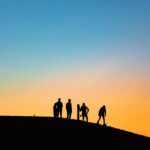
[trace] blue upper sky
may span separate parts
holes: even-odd
[[[127,0],[123,1],[119,0],[48,0],[0,0],[0,21],[1,19],[0,28],[0,72],[4,75],[8,73],[25,71],[24,72],[38,71],[47,71],[45,70],[53,71],[62,66],[72,69],[73,66],[82,64],[93,65],[101,60],[123,56],[125,53],[135,55],[138,53],[142,56],[142,64],[149,63],[148,59],[150,55],[149,49],[150,45],[150,0]]]

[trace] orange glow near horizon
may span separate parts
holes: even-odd
[[[141,75],[137,76],[137,77],[125,74],[120,73],[119,76],[112,76],[109,71],[104,74],[97,73],[96,75],[93,73],[82,73],[66,76],[66,78],[64,74],[63,80],[62,80],[56,76],[53,80],[48,80],[48,76],[30,81],[22,83],[22,85],[13,83],[9,85],[9,89],[1,87],[2,94],[0,95],[0,99],[6,101],[1,101],[0,112],[1,115],[27,115],[31,116],[35,114],[37,116],[53,116],[53,112],[52,108],[54,103],[59,96],[61,98],[64,106],[63,113],[63,117],[66,117],[65,105],[68,98],[72,98],[73,109],[73,113],[72,118],[76,120],[76,105],[85,102],[90,109],[89,116],[89,122],[96,122],[98,118],[98,112],[101,105],[105,104],[107,108],[107,115],[106,120],[107,125],[137,133],[145,135],[150,137],[150,128],[149,130],[150,122],[148,116],[150,116],[150,87],[149,89],[150,82],[148,78]]]

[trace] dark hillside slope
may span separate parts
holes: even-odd
[[[48,117],[4,117],[0,116],[0,150],[49,150],[53,149],[58,150],[62,149],[69,150],[101,149],[106,150],[104,149],[120,150],[118,149],[125,150],[131,149],[146,150],[150,150],[150,138],[138,135],[132,133],[109,127],[104,127],[96,124],[90,123],[86,123],[81,121],[61,119],[56,119]]]

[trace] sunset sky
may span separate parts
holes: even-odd
[[[66,117],[65,105],[68,98],[72,98],[73,110],[73,118],[76,119],[76,105],[85,102],[90,109],[89,116],[89,121],[97,123],[99,107],[105,104],[107,109],[107,116],[106,121],[107,125],[144,135],[150,136],[150,0],[55,0],[0,0],[0,115],[26,115],[33,116],[34,113],[38,116],[53,116],[53,104],[60,97],[64,105],[63,117]]]

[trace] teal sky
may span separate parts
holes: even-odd
[[[86,68],[91,68],[97,64],[111,60],[117,61],[120,63],[124,62],[128,69],[133,69],[135,68],[148,70],[150,62],[149,60],[150,54],[150,7],[150,0],[128,0],[124,1],[116,0],[84,0],[80,1],[76,0],[6,0],[0,0],[0,65],[0,72],[3,80],[5,78],[10,79],[12,75],[17,78],[27,76],[25,77],[35,74],[57,73],[68,72],[77,69]]]

